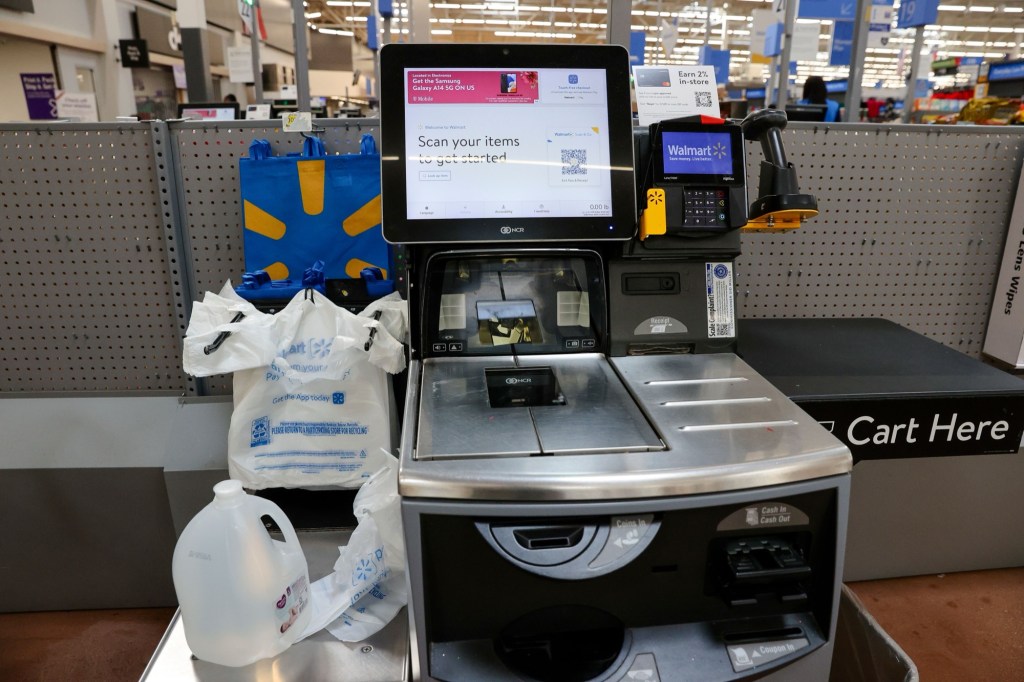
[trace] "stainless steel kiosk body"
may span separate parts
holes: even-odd
[[[848,450],[733,353],[612,355],[615,331],[608,299],[621,293],[607,273],[635,226],[627,58],[621,48],[391,45],[382,50],[382,165],[385,237],[411,246],[406,250],[412,330],[399,479],[409,563],[413,678],[427,680],[828,680],[840,591],[851,463]],[[486,126],[505,126],[504,140],[517,140],[498,167],[463,169],[461,163],[491,163],[451,153],[459,139],[497,140]],[[541,159],[517,156],[535,134]],[[559,196],[567,197],[563,216],[547,214]],[[514,191],[528,197],[509,209],[507,195]],[[576,135],[566,155],[559,134]],[[580,149],[593,165],[580,174]],[[577,184],[591,188],[579,204]],[[503,98],[525,91],[528,102]],[[557,123],[567,111],[577,123]],[[527,174],[539,165],[541,181]],[[447,183],[463,183],[461,196]]]

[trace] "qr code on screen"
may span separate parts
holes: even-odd
[[[562,171],[562,175],[587,175],[587,153],[585,149],[561,149]]]
[[[697,107],[713,107],[713,102],[712,93],[704,91],[699,91],[695,93],[696,103]]]

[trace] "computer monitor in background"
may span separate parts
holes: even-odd
[[[827,110],[827,105],[823,104],[787,104],[785,110],[787,117],[790,121],[809,121],[824,122]]]
[[[271,118],[276,119],[280,118],[282,114],[287,113],[294,112],[299,110],[297,100],[293,99],[276,99],[271,101]]]
[[[745,118],[750,111],[750,101],[743,99],[736,100],[727,100],[729,108],[728,118],[740,119]]]
[[[185,118],[205,120],[235,120],[239,118],[239,106],[237,102],[220,102],[216,103],[186,103],[177,105],[177,118]]]

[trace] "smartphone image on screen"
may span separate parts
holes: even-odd
[[[500,86],[500,90],[502,93],[513,94],[517,92],[517,78],[515,73],[503,73],[500,75],[501,81]]]

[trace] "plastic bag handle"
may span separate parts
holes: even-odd
[[[271,517],[281,530],[284,536],[286,544],[292,545],[302,551],[297,535],[289,519],[283,513],[277,505],[263,498],[253,495],[251,498],[260,514],[261,517],[265,515]]]

